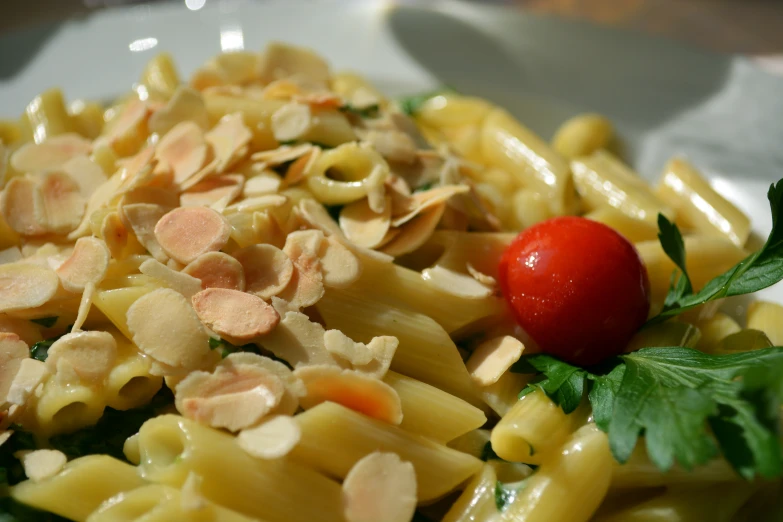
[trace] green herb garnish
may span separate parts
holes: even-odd
[[[58,340],[64,335],[71,332],[73,325],[69,325],[63,334],[35,343],[30,349],[30,356],[35,359],[40,361],[45,362],[48,356],[48,349]]]
[[[425,103],[436,96],[456,92],[452,89],[448,88],[442,88],[437,90],[405,97],[398,100],[399,109],[406,114],[411,116],[418,112]]]
[[[55,325],[58,319],[58,316],[49,316],[51,317],[46,317],[35,319],[31,319],[31,322],[42,326],[46,328],[50,328]]]
[[[499,512],[503,512],[509,504],[513,503],[517,496],[524,487],[527,479],[517,482],[504,484],[499,481],[496,482],[494,494],[496,507]]]
[[[361,108],[357,108],[350,104],[346,104],[338,108],[342,112],[351,113],[363,118],[373,119],[379,117],[380,113],[380,108],[378,104],[369,105],[369,106]]]

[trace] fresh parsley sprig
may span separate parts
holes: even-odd
[[[541,378],[522,391],[520,396],[537,387],[541,389],[567,412],[575,410],[586,391],[596,425],[608,434],[611,450],[617,462],[625,463],[635,448],[638,438],[644,434],[647,452],[652,462],[665,472],[676,462],[687,470],[705,464],[720,452],[742,476],[749,480],[757,476],[772,478],[783,475],[783,464],[778,429],[778,420],[783,393],[783,348],[776,347],[735,354],[715,356],[684,347],[647,348],[615,358],[596,369],[583,369],[543,354],[523,357],[511,370],[521,373],[542,372]]]
[[[693,293],[688,275],[685,269],[685,255],[684,244],[678,228],[663,216],[659,215],[659,237],[664,251],[681,271],[675,273],[661,313],[649,320],[648,325],[659,323],[702,304],[721,298],[752,293],[763,289],[783,280],[783,221],[783,178],[776,183],[770,186],[767,196],[770,204],[772,216],[772,229],[763,247],[743,260],[726,272],[709,281],[700,291]]]

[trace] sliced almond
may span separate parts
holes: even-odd
[[[294,266],[290,258],[281,250],[269,244],[251,245],[236,252],[234,256],[244,269],[246,284],[246,291],[264,299],[269,299],[279,293],[288,286],[293,277]]]
[[[324,242],[323,240],[319,254],[323,276],[323,281],[325,286],[336,288],[345,288],[349,286],[359,279],[362,269],[358,257],[336,239],[330,236]]]
[[[23,262],[0,264],[0,312],[7,312],[35,308],[43,305],[53,298],[59,286],[59,280],[56,273],[48,268],[33,264]]]
[[[367,193],[367,201],[370,208],[374,213],[382,214],[385,210],[387,201],[386,196],[385,181],[388,176],[388,168],[381,165],[376,165],[371,172],[363,182]]]
[[[82,292],[88,283],[99,284],[105,277],[111,257],[110,252],[105,242],[93,237],[84,237],[78,239],[71,255],[56,271],[64,288],[70,292]]]
[[[75,181],[83,198],[88,201],[97,188],[107,181],[107,177],[102,168],[88,157],[83,155],[79,155],[72,158],[62,165],[62,171]]]
[[[297,76],[305,78],[311,83],[327,85],[330,75],[328,66],[322,58],[309,49],[289,45],[277,42],[271,42],[266,47],[261,55],[258,65],[258,77],[262,83],[267,84],[276,80]]]
[[[258,426],[242,430],[237,437],[237,442],[242,449],[254,457],[264,459],[275,459],[284,457],[296,446],[301,438],[301,430],[298,423],[291,416],[277,415],[266,420]]]
[[[142,296],[129,307],[126,316],[128,328],[132,335],[133,341],[143,353],[168,366],[185,370],[198,369],[210,355],[209,337],[188,300],[179,293],[170,289],[157,289]]]
[[[208,252],[201,255],[185,267],[181,272],[201,280],[201,289],[214,288],[223,288],[244,291],[246,286],[244,270],[240,262],[233,257],[222,252]]]
[[[305,136],[309,132],[313,125],[312,113],[308,105],[293,102],[286,104],[274,112],[271,119],[271,128],[276,140],[280,142],[285,142],[299,139]]]
[[[227,175],[216,176],[202,181],[191,187],[180,195],[180,202],[181,206],[209,206],[216,210],[220,211],[242,194],[244,183],[244,176],[237,174],[225,174]]]
[[[264,163],[267,167],[271,167],[283,164],[295,160],[308,154],[314,149],[313,145],[307,143],[294,146],[283,145],[276,149],[254,153],[250,158],[254,161],[259,161]]]
[[[410,522],[414,516],[417,503],[417,485],[415,467],[409,462],[402,462],[397,454],[374,452],[357,461],[343,480],[343,493],[344,511],[347,522]]]
[[[393,239],[381,248],[382,252],[395,257],[412,252],[422,246],[432,234],[437,226],[445,210],[445,202],[421,214],[411,221],[407,223],[400,228],[401,232]]]
[[[284,182],[289,187],[297,184],[303,180],[313,172],[313,169],[316,162],[321,155],[321,147],[313,147],[309,153],[294,160],[285,173]]]
[[[303,313],[292,311],[284,311],[281,315],[282,319],[276,328],[263,341],[264,347],[296,368],[306,365],[332,365],[337,367],[337,362],[326,349],[324,343],[324,329],[320,324],[313,322]]]
[[[137,152],[139,144],[143,143],[147,136],[147,121],[150,111],[148,105],[143,101],[134,98],[123,106],[120,113],[111,121],[107,125],[107,131],[105,139],[119,156],[128,156]]]
[[[277,375],[259,366],[239,363],[227,358],[211,373],[201,371],[193,372],[180,382],[175,389],[175,403],[178,411],[184,416],[216,428],[224,428],[234,432],[247,428],[256,424],[274,409],[280,402],[285,390],[285,384]]]
[[[248,198],[227,207],[223,210],[223,214],[227,215],[240,212],[247,213],[263,211],[280,207],[286,204],[289,200],[286,196],[278,194],[270,194],[252,198]]]
[[[120,173],[119,175],[123,182],[123,187],[127,189],[132,186],[136,186],[139,184],[134,180],[145,178],[153,169],[157,161],[154,146],[148,146],[139,151],[137,154],[125,160],[118,161],[121,165]]]
[[[81,380],[96,382],[102,381],[106,377],[113,366],[117,356],[117,344],[114,338],[110,333],[98,331],[85,331],[66,334],[52,344],[48,351],[48,356],[46,360],[46,365],[53,374],[57,371],[59,359],[62,359],[69,362]]]
[[[418,161],[417,149],[417,145],[409,135],[403,132],[396,130],[392,130],[378,131],[372,130],[362,135],[362,139],[370,144],[384,157],[392,161],[410,164]]]
[[[131,204],[144,203],[159,205],[165,208],[172,209],[178,206],[180,202],[178,194],[170,188],[164,188],[153,186],[140,186],[124,191],[118,204],[119,207]]]
[[[387,202],[382,213],[375,213],[370,207],[367,199],[363,199],[347,205],[341,210],[339,219],[340,227],[350,241],[365,248],[374,248],[381,244],[389,230],[391,222],[391,198],[387,198]]]
[[[327,401],[335,402],[365,415],[396,425],[401,424],[403,416],[400,399],[395,389],[382,381],[352,370],[344,370],[338,367],[329,365],[300,366],[293,373],[302,380],[307,391],[305,396],[299,400],[303,408],[308,409]]]
[[[22,260],[23,258],[21,251],[18,246],[13,246],[6,249],[0,251],[0,264],[3,264],[15,262]]]
[[[310,198],[304,198],[299,203],[297,207],[300,217],[304,222],[312,228],[320,230],[327,236],[332,235],[342,235],[343,233],[340,227],[321,204],[315,200]]]
[[[235,344],[242,344],[256,338],[267,334],[273,330],[281,320],[274,308],[257,296],[236,290],[220,288],[210,288],[195,294],[192,298],[193,307],[202,323],[213,331]]]
[[[85,286],[80,302],[76,318],[71,330],[73,332],[80,332],[90,312],[94,298],[96,294],[96,288],[94,283],[88,282]]]
[[[122,183],[122,179],[120,175],[116,175],[111,177],[103,184],[95,190],[89,200],[82,220],[80,224],[75,230],[68,234],[68,239],[73,240],[86,235],[91,231],[91,218],[95,212],[104,209],[115,195]]]
[[[163,136],[178,124],[184,121],[191,121],[204,130],[209,129],[209,119],[203,97],[199,92],[186,86],[179,86],[165,106],[155,111],[151,116],[148,123],[150,131]]]
[[[221,214],[211,209],[202,207],[185,207],[175,209],[161,217],[155,226],[154,233],[157,242],[170,257],[182,263],[186,264],[196,259],[199,255],[211,251],[219,251],[228,241],[230,234],[230,225]]]
[[[19,367],[11,382],[5,399],[7,403],[18,406],[24,406],[39,386],[49,374],[47,367],[43,362],[30,358],[23,358],[20,362]]]
[[[27,173],[44,172],[58,169],[74,157],[89,154],[92,148],[92,143],[77,134],[70,133],[52,137],[39,144],[31,142],[22,146],[11,155],[10,164],[16,172]]]
[[[292,260],[295,270],[291,281],[279,296],[294,306],[300,308],[314,305],[324,294],[323,276],[319,254],[324,237],[322,232],[310,230],[291,232],[286,238],[286,242],[283,251]]]
[[[348,362],[352,365],[366,365],[372,361],[373,355],[369,349],[365,344],[354,341],[339,330],[327,330],[324,335],[324,347],[333,355]]]
[[[12,360],[21,359],[25,358],[29,356],[29,350],[27,344],[16,333],[10,332],[0,332],[0,367]]]
[[[252,225],[253,233],[259,238],[259,242],[267,243],[277,248],[281,248],[284,246],[286,234],[283,230],[277,218],[272,213],[272,209],[261,212],[254,212],[252,218]]]
[[[41,482],[58,474],[64,467],[67,462],[67,456],[58,450],[48,449],[33,450],[35,451],[24,450],[15,453],[15,456],[20,459],[27,477],[34,482]]]
[[[492,295],[492,290],[469,275],[463,274],[438,265],[422,271],[422,279],[428,283],[436,286],[442,290],[456,296],[468,299],[482,299]]]
[[[379,336],[372,339],[366,346],[372,355],[372,359],[367,365],[354,365],[354,370],[377,379],[383,379],[388,371],[399,344],[399,340],[395,337],[391,336]]]
[[[212,146],[215,157],[217,161],[216,170],[219,173],[223,173],[232,165],[247,154],[248,150],[247,146],[250,142],[252,135],[250,131],[244,123],[243,118],[241,113],[234,113],[223,117],[218,124],[205,135],[206,141]]]
[[[497,382],[500,378],[523,354],[525,347],[521,341],[511,336],[502,336],[485,341],[476,348],[466,363],[467,368],[474,382],[480,386],[488,386]]]
[[[293,373],[291,369],[280,362],[267,357],[248,352],[237,352],[229,355],[226,359],[232,360],[232,364],[248,364],[258,366],[278,376],[285,384],[285,391],[279,405],[275,408],[273,413],[283,415],[293,415],[299,408],[299,398],[305,394],[305,389],[303,383]]]
[[[269,171],[262,171],[261,173],[251,178],[247,179],[242,190],[242,195],[246,198],[250,198],[264,195],[275,194],[280,190],[282,182],[280,176],[273,172]]]
[[[117,259],[122,259],[128,242],[128,231],[120,218],[119,213],[115,211],[107,214],[104,218],[101,227],[100,235],[104,240],[110,253],[112,258]]]
[[[172,169],[175,183],[181,184],[190,178],[200,170],[207,160],[208,149],[201,129],[194,122],[186,121],[178,124],[162,137],[156,147],[154,157]]]
[[[343,106],[345,102],[342,97],[332,92],[325,91],[323,92],[316,92],[300,94],[295,94],[291,99],[296,102],[308,105],[314,109],[338,109]]]
[[[160,219],[166,214],[167,208],[158,205],[143,203],[132,204],[120,207],[120,217],[126,228],[131,229],[140,243],[145,247],[154,258],[163,263],[165,263],[169,258],[159,243],[155,236],[155,228]]]
[[[201,291],[201,281],[193,276],[175,270],[153,259],[148,259],[140,265],[139,270],[141,273],[156,279],[160,281],[168,287],[182,294],[185,298],[190,299],[196,294]]]
[[[490,288],[494,288],[497,284],[497,282],[495,278],[489,275],[483,273],[479,271],[469,262],[466,265],[466,267],[468,272],[475,280],[484,285]]]
[[[45,174],[40,183],[40,189],[43,205],[43,214],[39,219],[45,222],[45,226],[49,231],[62,234],[70,232],[79,226],[85,211],[87,200],[81,195],[79,185],[66,174],[58,172]]]
[[[11,179],[6,185],[0,197],[0,209],[6,222],[14,231],[23,236],[35,236],[47,233],[43,211],[44,202],[42,194],[37,182],[30,178],[17,176]]]
[[[447,201],[452,197],[459,194],[465,194],[470,191],[470,187],[466,185],[449,185],[447,186],[441,186],[425,191],[414,193],[412,196],[413,209],[402,215],[394,218],[391,225],[398,227],[406,223],[422,213]]]

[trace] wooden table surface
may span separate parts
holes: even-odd
[[[770,57],[783,57],[783,0],[471,0],[477,2],[511,5],[536,12],[577,18],[611,26],[661,35],[715,51]],[[140,0],[1,0],[3,13],[0,17],[0,31],[31,24],[41,20],[49,21],[88,12],[92,9],[124,3],[138,3]],[[418,0],[424,3],[432,0]]]

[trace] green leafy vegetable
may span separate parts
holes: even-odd
[[[209,341],[209,346],[211,350],[219,350],[222,358],[225,358],[232,353],[241,352],[246,352],[255,353],[270,358],[283,364],[293,371],[293,367],[286,361],[278,357],[268,350],[253,343],[249,343],[239,346],[240,345],[235,345],[223,339],[210,337]]]
[[[498,456],[493,449],[490,441],[487,441],[484,446],[481,453],[480,459],[486,462],[490,460],[504,460]]]
[[[527,479],[526,479],[512,483],[508,483],[504,484],[497,480],[494,493],[496,507],[499,512],[503,512],[507,506],[515,501],[518,495],[524,488]]]
[[[437,90],[410,96],[399,99],[398,103],[401,111],[408,115],[413,115],[421,109],[421,108],[426,102],[435,97],[447,93],[454,92],[454,90],[447,88],[442,88]]]
[[[765,244],[759,251],[752,254],[724,273],[711,280],[698,292],[690,294],[687,290],[690,285],[684,272],[677,282],[670,290],[665,301],[665,306],[662,312],[648,321],[648,325],[664,321],[695,307],[717,299],[756,292],[783,280],[783,215],[783,178],[775,184],[771,185],[768,194],[772,216],[772,229]],[[665,253],[684,271],[684,248],[680,248],[682,241],[678,228],[664,219],[659,219],[659,237]]]
[[[644,435],[648,454],[652,462],[661,470],[668,470],[676,462],[686,469],[705,464],[720,451],[741,475],[748,479],[758,476],[773,478],[783,475],[783,460],[778,432],[778,422],[783,391],[783,348],[776,347],[728,355],[713,356],[686,347],[647,348],[613,359],[598,369],[582,369],[543,354],[524,357],[512,368],[515,372],[542,371],[542,378],[528,387],[540,388],[566,411],[573,411],[581,398],[576,392],[587,390],[597,427],[608,433],[613,456],[622,464],[629,458],[640,436]]]
[[[48,356],[48,349],[59,339],[64,335],[71,332],[73,325],[69,325],[63,334],[46,340],[35,343],[30,349],[30,356],[35,359],[40,361],[45,362]]]
[[[672,281],[669,292],[666,297],[663,310],[667,310],[675,306],[678,301],[684,297],[693,293],[691,282],[687,272],[685,260],[685,248],[682,236],[677,226],[666,218],[663,214],[658,214],[658,220],[659,232],[658,237],[663,250],[681,271],[678,275],[676,272],[672,274]]]
[[[435,186],[436,182],[432,181],[423,184],[417,187],[413,190],[414,193],[421,192],[423,192],[431,189]]]
[[[31,319],[31,322],[38,324],[46,328],[50,328],[55,325],[58,319],[58,316],[52,316],[50,317],[46,317],[35,319]]]
[[[378,104],[374,104],[366,107],[360,108],[355,107],[350,104],[345,104],[338,109],[342,112],[345,112],[355,114],[363,118],[367,118],[371,119],[379,117],[380,112],[380,108]]]

